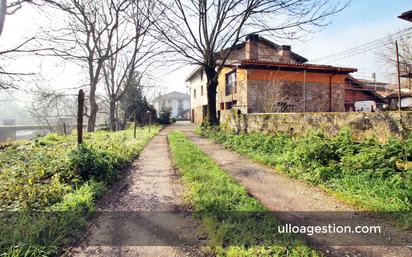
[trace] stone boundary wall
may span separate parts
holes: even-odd
[[[402,138],[412,131],[412,112],[407,111],[397,112],[379,112],[371,113],[361,112],[319,113],[293,113],[271,114],[237,114],[236,110],[221,113],[220,125],[222,129],[238,133],[243,132],[249,133],[253,132],[270,133],[283,132],[297,134],[305,134],[310,131],[317,130],[322,130],[326,133],[332,136],[337,134],[339,130],[346,128],[351,129],[355,139],[360,140],[371,137],[376,137],[381,141],[386,141],[392,137]]]

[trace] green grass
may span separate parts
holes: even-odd
[[[323,188],[340,198],[365,210],[387,212],[398,221],[408,227],[412,225],[412,168],[411,164],[412,158],[412,134],[407,140],[391,139],[387,144],[381,144],[377,140],[369,139],[362,142],[353,141],[350,131],[342,130],[336,137],[327,137],[323,133],[315,131],[305,136],[292,136],[285,134],[276,134],[268,135],[260,133],[240,134],[235,134],[211,128],[204,128],[197,131],[202,135],[212,139],[228,148],[250,157],[257,161],[274,167],[292,177],[306,181]]]
[[[61,248],[77,239],[87,224],[87,219],[92,215],[95,208],[95,200],[103,194],[108,186],[121,175],[121,170],[139,155],[145,144],[160,131],[160,127],[152,127],[150,131],[146,128],[137,130],[137,139],[133,139],[133,130],[129,130],[112,133],[104,131],[86,134],[82,145],[76,146],[76,135],[62,136],[51,134],[33,141],[15,142],[0,152],[0,256],[57,256]]]
[[[257,200],[249,196],[245,188],[234,181],[227,173],[222,170],[180,132],[174,132],[169,135],[169,140],[173,162],[181,174],[183,183],[187,189],[185,197],[187,203],[201,221],[203,231],[207,234],[211,244],[205,249],[218,256],[320,256],[317,251],[305,245],[303,241],[290,235],[281,235],[277,233],[277,225],[279,224],[263,205]]]

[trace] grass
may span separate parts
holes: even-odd
[[[306,181],[323,188],[338,197],[365,210],[381,212],[386,212],[407,228],[412,226],[412,170],[411,166],[412,156],[412,134],[407,140],[391,139],[387,144],[382,144],[371,138],[360,143],[353,140],[350,131],[342,130],[336,137],[328,137],[320,132],[316,131],[304,136],[291,136],[287,134],[276,134],[268,135],[260,133],[240,134],[235,134],[211,128],[203,128],[199,133],[204,136],[212,139],[230,149],[236,151],[257,161],[274,167],[278,170],[294,178]]]
[[[80,236],[95,208],[95,202],[121,174],[122,169],[138,156],[146,143],[159,132],[160,127],[152,127],[150,131],[146,128],[137,130],[137,139],[133,139],[133,130],[129,130],[112,133],[104,131],[86,134],[82,145],[76,146],[76,135],[61,136],[56,134],[50,134],[32,141],[14,142],[0,152],[0,256],[55,256],[59,254],[62,247],[71,243]]]
[[[257,200],[249,196],[245,188],[234,181],[227,173],[222,170],[180,132],[173,132],[168,137],[173,161],[180,173],[186,190],[185,198],[187,203],[201,221],[203,231],[207,234],[211,245],[205,249],[216,256],[318,256],[322,254],[307,246],[301,239],[288,235],[281,235],[277,233],[277,225],[279,224],[263,205]]]

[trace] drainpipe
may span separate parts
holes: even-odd
[[[336,72],[332,74],[329,78],[329,112],[332,112],[332,80],[335,75],[337,75]]]
[[[304,70],[304,83],[303,88],[304,86],[304,93],[303,91],[304,97],[303,95],[304,100],[303,98],[304,102],[304,113],[306,113],[306,70]]]

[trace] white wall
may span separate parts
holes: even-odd
[[[179,113],[179,99],[164,99],[164,107],[169,108],[170,108],[172,112],[171,115],[173,117],[177,117]],[[157,112],[159,114],[163,106],[162,100],[160,101],[156,101],[154,105]],[[189,110],[190,108],[190,101],[188,100],[182,100],[183,108],[183,110]]]
[[[207,105],[208,101],[207,100],[207,89],[206,87],[207,79],[205,74],[203,74],[203,79],[201,79],[201,75],[199,70],[190,78],[189,82],[190,92],[190,99],[191,108],[197,107],[200,106]],[[203,97],[201,94],[201,88],[203,85]],[[194,90],[196,90],[196,99],[194,96]]]

